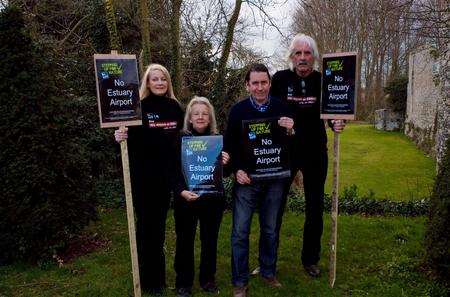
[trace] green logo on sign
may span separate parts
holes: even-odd
[[[254,124],[250,124],[249,126],[249,130],[257,135],[266,134],[271,134],[270,123],[256,123]]]
[[[338,71],[343,70],[343,61],[337,60],[333,60],[335,61],[327,61],[327,68],[331,69],[331,71]]]
[[[195,151],[203,151],[207,150],[207,141],[197,140],[192,140],[187,143],[190,150]]]
[[[102,63],[101,66],[102,71],[106,72],[110,75],[122,75],[123,71],[122,65],[118,63]]]

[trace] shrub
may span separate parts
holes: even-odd
[[[392,201],[385,199],[380,200],[375,198],[375,193],[371,190],[367,195],[359,196],[357,186],[352,184],[350,187],[345,187],[341,196],[339,197],[338,206],[339,213],[348,214],[381,215],[391,215],[416,216],[425,215],[428,210],[428,200],[419,200],[402,202]],[[294,193],[289,197],[287,206],[289,210],[299,212],[304,212],[305,208],[305,201],[303,193]],[[325,211],[331,211],[331,197],[325,193],[324,202],[324,207]]]
[[[449,230],[450,222],[450,137],[446,143],[446,151],[437,175],[434,186],[432,195],[430,201],[430,209],[427,224],[427,230],[425,236],[426,258],[426,262],[433,272],[450,287],[450,234]]]
[[[89,162],[89,153],[83,141],[83,135],[73,133],[82,130],[83,125],[74,116],[78,111],[69,109],[71,105],[66,99],[59,98],[53,75],[53,61],[46,48],[33,42],[26,31],[21,10],[10,5],[0,12],[0,112],[2,116],[0,122],[0,141],[2,145],[0,155],[0,170],[2,178],[0,184],[2,191],[0,206],[0,264],[19,259],[35,260],[49,258],[75,234],[84,228],[96,216],[95,201],[91,194],[93,182]]]
[[[103,129],[99,128],[97,99],[92,96],[81,96],[76,98],[71,98],[61,103],[65,112],[70,111],[71,116],[67,118],[66,126],[66,133],[74,136],[81,152],[88,164],[88,168],[85,175],[92,180],[93,184],[91,190],[93,195],[97,200],[100,205],[108,208],[115,207],[120,207],[124,205],[124,191],[122,179],[121,159],[119,146],[114,140],[113,133],[113,129]]]
[[[428,214],[429,205],[429,201],[424,199],[420,200],[406,201],[391,201],[387,199],[376,199],[374,192],[370,190],[366,195],[359,196],[357,185],[353,185],[344,188],[342,194],[339,198],[338,204],[339,213],[348,214],[379,215],[421,216]],[[287,209],[290,211],[302,213],[305,211],[305,200],[303,192],[294,190],[291,188],[287,202]],[[228,178],[224,180],[226,207],[230,211],[232,208],[232,196],[233,178]],[[329,194],[325,194],[324,201],[324,210],[329,212],[331,209],[331,204],[332,200]]]
[[[224,188],[225,204],[225,208],[229,210],[232,210],[232,193],[233,189],[234,179],[233,177],[227,177],[229,178],[224,178]]]
[[[403,75],[404,76],[399,76],[389,81],[384,89],[385,92],[388,96],[388,102],[391,108],[395,111],[404,114],[406,110],[407,95],[407,91],[408,77]]]

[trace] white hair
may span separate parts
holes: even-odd
[[[295,67],[292,62],[292,57],[295,53],[295,45],[298,43],[305,43],[311,48],[314,59],[313,69],[318,70],[319,66],[319,52],[315,40],[311,37],[302,33],[297,33],[293,38],[290,43],[286,57],[286,59],[289,65],[289,67],[293,72],[295,68]]]
[[[205,97],[194,96],[191,100],[187,106],[184,119],[184,123],[183,130],[186,132],[192,132],[193,128],[191,123],[190,122],[191,117],[192,109],[195,104],[202,104],[206,106],[209,110],[209,116],[210,120],[209,129],[212,134],[218,134],[217,124],[216,119],[214,108],[210,101]]]

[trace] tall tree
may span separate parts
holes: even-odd
[[[142,53],[140,61],[140,65],[148,65],[151,60],[150,27],[150,20],[149,9],[147,0],[139,0],[140,8],[140,17],[141,31],[142,49]],[[142,73],[142,67],[141,68]]]
[[[212,89],[212,93],[211,95],[215,103],[218,108],[218,118],[226,118],[226,110],[220,107],[226,106],[225,103],[226,87],[225,80],[227,72],[226,69],[228,59],[230,54],[231,48],[233,41],[234,32],[239,16],[243,0],[235,0],[235,4],[233,12],[228,22],[226,33],[225,40],[222,50],[222,54],[219,61],[217,72]]]
[[[182,78],[182,73],[180,49],[180,24],[181,10],[182,0],[172,0],[172,5],[171,28],[171,32],[172,68],[171,66],[172,74],[173,86],[176,96],[181,96]]]
[[[115,11],[113,1],[111,0],[104,0],[106,15],[107,26],[109,31],[110,37],[110,45],[112,50],[122,51],[122,45],[120,37],[118,33],[115,15]]]
[[[364,95],[357,114],[362,118],[370,119],[374,109],[384,107],[386,103],[384,99],[383,88],[388,78],[392,79],[405,73],[407,68],[407,56],[410,49],[415,47],[410,33],[413,23],[407,19],[415,1],[403,0],[379,0],[375,1],[363,0],[301,0],[294,14],[293,33],[301,32],[310,35],[316,39],[321,52],[333,52],[339,49],[343,51],[358,51],[362,77],[359,88],[364,87],[364,91],[358,93]]]

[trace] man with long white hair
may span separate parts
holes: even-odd
[[[303,239],[303,246],[301,256],[302,263],[307,273],[312,277],[317,277],[321,274],[318,264],[320,258],[321,240],[323,229],[324,187],[326,178],[328,161],[327,152],[327,138],[324,121],[320,119],[321,74],[318,70],[319,53],[315,40],[309,36],[302,34],[296,34],[292,40],[288,50],[287,58],[290,68],[274,73],[271,90],[271,95],[278,98],[287,103],[294,116],[295,137],[291,149],[291,178],[294,178],[298,170],[302,171],[306,205],[305,210],[305,219]],[[334,132],[341,132],[346,124],[341,120],[333,120],[328,122]],[[286,198],[278,215],[278,227],[280,229]]]

